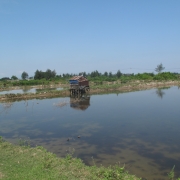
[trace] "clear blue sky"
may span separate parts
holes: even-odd
[[[157,65],[161,63],[165,66],[165,71],[180,72],[180,0],[0,0],[0,78],[5,77],[10,77],[13,75],[20,77],[22,72],[25,71],[32,77],[36,69],[46,71],[47,69],[56,70],[57,74],[67,73],[90,72],[96,70],[102,73],[106,71],[114,73],[119,70],[123,73],[153,72]]]

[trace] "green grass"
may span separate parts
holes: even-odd
[[[21,146],[14,145],[8,142],[3,141],[0,137],[0,179],[4,180],[21,180],[19,179],[28,180],[59,180],[57,179],[64,180],[123,180],[141,180],[133,175],[131,175],[125,171],[124,167],[114,166],[106,168],[102,166],[101,167],[93,166],[86,166],[80,159],[74,158],[69,154],[64,158],[59,158],[54,154],[47,152],[47,150],[42,147],[37,147],[33,148],[26,145],[25,147],[21,142]]]

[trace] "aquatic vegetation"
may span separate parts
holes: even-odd
[[[170,180],[174,180],[175,175],[174,171],[175,167],[175,164],[169,173],[168,172],[168,177]],[[180,176],[179,178],[176,180],[180,180]]]

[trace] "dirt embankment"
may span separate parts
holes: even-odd
[[[105,93],[110,92],[127,92],[141,90],[156,88],[160,88],[174,86],[180,86],[180,81],[164,81],[158,82],[152,81],[154,82],[149,82],[135,81],[135,82],[120,84],[122,83],[115,84],[117,83],[108,83],[106,86],[102,85],[96,86],[92,85],[89,94]],[[10,94],[0,95],[0,100],[1,102],[6,101],[13,101],[25,99],[32,99],[36,98],[38,99],[54,97],[62,97],[69,96],[70,94],[69,90],[65,89],[67,90],[53,91],[46,91],[39,93],[34,93],[16,94]]]
[[[155,82],[157,81],[149,82],[136,81],[134,82],[133,82],[125,84],[119,84],[119,86],[115,84],[114,85],[112,84],[108,86],[100,88],[99,87],[91,89],[91,93],[96,93],[100,92],[113,91],[126,92],[139,90],[143,90],[155,88],[160,88],[167,87],[176,86],[180,87],[180,81],[171,81]]]

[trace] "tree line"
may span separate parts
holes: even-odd
[[[122,76],[122,74],[120,70],[116,71],[118,72],[114,74],[111,72],[108,73],[108,72],[101,73],[96,70],[91,72],[92,73],[81,72],[76,74],[70,73],[72,74],[68,73],[64,73],[59,75],[58,76],[55,70],[51,71],[53,70],[47,69],[45,72],[40,70],[36,70],[34,76],[35,77],[29,77],[28,73],[24,71],[21,75],[22,80],[32,79],[37,80],[45,79],[48,80],[56,78],[69,78],[73,76],[77,76],[92,77],[90,78],[103,76],[108,77],[118,77],[118,78]],[[7,77],[1,78],[1,80],[18,80],[18,79],[14,74],[11,78]]]
[[[179,73],[168,73],[170,72],[163,73],[161,72],[165,69],[161,62],[155,69],[156,73],[157,72],[156,76],[154,73],[147,73],[129,74],[124,74],[119,70],[115,73],[109,72],[105,71],[107,72],[102,73],[97,70],[90,72],[91,73],[82,72],[75,74],[64,73],[59,75],[58,76],[55,70],[53,70],[47,69],[46,71],[42,71],[37,69],[34,74],[34,77],[29,77],[28,73],[24,71],[21,75],[22,80],[32,79],[37,80],[50,80],[55,79],[53,80],[64,79],[68,79],[72,77],[73,76],[81,75],[88,78],[89,80],[100,81],[113,81],[119,79],[117,78],[126,79],[137,79],[148,80],[146,79],[153,80],[158,80],[171,78],[170,79],[177,77],[178,76],[174,76],[175,74],[177,75]],[[13,75],[11,78],[5,77],[0,79],[1,81],[8,80],[18,80],[18,78],[17,77]]]

